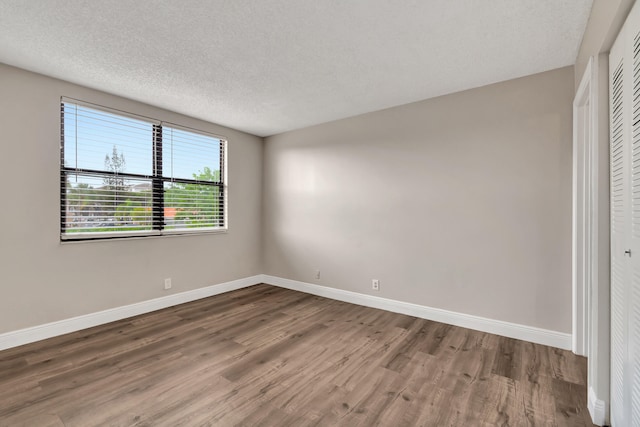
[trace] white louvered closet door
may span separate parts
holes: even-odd
[[[611,247],[611,423],[613,427],[640,426],[640,8],[636,3],[611,50],[609,67],[610,113]]]

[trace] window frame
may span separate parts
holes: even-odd
[[[209,132],[112,108],[64,96],[60,100],[60,182],[60,242],[94,241],[118,239],[222,233],[228,232],[228,185],[227,181],[228,141],[226,137]],[[152,175],[83,168],[65,166],[65,124],[64,120],[65,104],[81,106],[102,112],[144,122],[152,126],[152,146],[149,154],[152,165]],[[133,230],[67,233],[67,177],[78,174],[99,177],[114,177],[126,179],[150,180],[151,184],[152,215],[151,230]],[[163,131],[166,127],[219,140],[219,158],[220,172],[218,181],[207,181],[167,176],[163,172]],[[176,229],[166,228],[164,215],[165,203],[165,183],[193,184],[218,187],[218,207],[223,225],[214,227],[203,227]]]

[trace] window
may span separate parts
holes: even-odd
[[[226,230],[226,141],[213,135],[138,116],[63,98],[61,102],[61,240],[72,240],[177,234],[222,230]]]

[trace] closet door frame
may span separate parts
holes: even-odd
[[[598,103],[597,86],[597,65],[593,64],[598,61],[591,56],[573,102],[573,239],[572,278],[573,292],[572,351],[578,355],[589,356],[589,345],[592,335],[591,318],[592,304],[590,296],[598,286],[598,155],[597,145],[598,125],[597,107]]]
[[[608,59],[603,55],[590,57],[576,94],[573,104],[573,220],[572,282],[573,290],[572,349],[574,353],[587,357],[588,410],[595,425],[605,425],[608,416],[609,386],[609,310],[608,299],[601,296],[609,293],[609,217],[608,213],[609,193],[609,160],[608,117],[602,118],[599,112],[608,110]]]

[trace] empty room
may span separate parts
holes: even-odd
[[[640,53],[640,7],[632,0],[441,0],[407,1],[367,0],[159,1],[0,0],[0,99],[2,195],[0,253],[0,426],[640,426]]]

